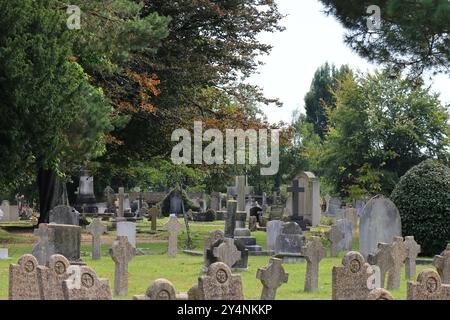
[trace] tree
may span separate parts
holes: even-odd
[[[336,17],[348,31],[345,40],[358,54],[372,62],[392,67],[396,70],[402,70],[407,69],[414,78],[418,78],[426,69],[440,73],[450,73],[450,42],[449,37],[450,5],[448,0],[419,0],[415,1],[393,0],[372,0],[368,1],[352,0],[320,0],[325,6],[327,13]],[[381,10],[381,25],[379,29],[373,28],[369,29],[367,23],[373,12],[366,13],[370,5],[377,5]]]
[[[307,121],[313,124],[315,132],[323,139],[325,135],[328,122],[326,106],[334,108],[336,103],[334,97],[333,92],[337,87],[338,82],[344,79],[351,72],[349,67],[346,64],[337,69],[334,65],[325,64],[317,69],[311,84],[310,90],[306,95],[304,99],[305,104],[306,116]]]
[[[431,94],[429,88],[413,86],[407,79],[394,79],[384,72],[373,75],[362,76],[355,79],[350,76],[341,84],[336,92],[336,109],[330,111],[330,118],[329,130],[317,159],[322,172],[338,192],[345,194],[378,193],[389,195],[400,178],[413,166],[429,158],[437,158],[447,162],[449,158],[449,131],[447,123],[449,116],[447,107],[441,105],[437,95]]]

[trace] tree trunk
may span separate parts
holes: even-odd
[[[52,208],[52,205],[55,188],[58,178],[56,172],[52,170],[47,170],[40,168],[38,174],[37,179],[37,183],[39,191],[40,211],[40,216],[37,224],[45,223],[49,223],[49,212]]]

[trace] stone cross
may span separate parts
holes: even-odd
[[[241,276],[231,274],[230,268],[225,264],[221,262],[217,262],[209,266],[207,274],[198,278],[198,288],[200,300],[244,300]]]
[[[217,258],[219,262],[223,262],[224,263],[230,268],[232,268],[234,264],[240,260],[241,258],[241,252],[239,251],[234,243],[234,239],[230,238],[224,238],[223,242],[217,247],[216,246],[213,250],[213,255]]]
[[[124,191],[125,191],[123,187],[120,187],[119,190],[119,206],[117,215],[119,218],[123,218],[124,216],[124,203],[125,195]]]
[[[137,295],[133,297],[133,300],[176,300],[177,296],[176,295],[176,291],[174,285],[169,281],[165,279],[156,279],[148,288],[145,295]]]
[[[408,249],[408,255],[406,259],[406,263],[405,267],[406,277],[408,279],[414,279],[416,276],[416,260],[418,255],[421,251],[421,246],[415,241],[414,236],[406,236],[404,242],[406,246]]]
[[[93,260],[97,260],[101,259],[101,235],[105,233],[107,230],[106,226],[101,222],[99,218],[94,218],[91,224],[87,226],[87,230],[92,236],[92,258]]]
[[[127,237],[123,236],[118,236],[116,242],[115,240],[110,250],[110,254],[112,258],[115,263],[115,271],[114,296],[128,296],[128,264],[133,258],[136,254],[136,250],[128,241]]]
[[[307,268],[305,282],[305,292],[316,292],[318,289],[319,265],[321,260],[326,256],[326,249],[321,242],[320,237],[313,236],[309,242],[301,248],[301,254],[306,258],[307,262]]]
[[[380,283],[382,288],[386,287],[385,286],[385,281],[386,275],[391,269],[394,264],[391,251],[391,245],[386,243],[379,243],[377,248],[373,254],[369,254],[368,258],[368,262],[372,265],[377,265],[380,270]]]
[[[38,237],[39,237],[39,241],[36,247],[36,260],[37,258],[39,264],[45,266],[47,262],[47,260],[51,253],[50,250],[50,242],[52,234],[51,230],[48,228],[48,224],[41,223],[38,228],[39,229],[34,230],[34,235]]]
[[[299,193],[305,192],[305,189],[299,185],[299,180],[293,180],[292,185],[291,187],[287,188],[287,192],[293,193],[292,194],[292,217],[297,218],[299,218]]]
[[[431,269],[424,269],[419,275],[416,282],[408,281],[407,286],[407,300],[450,300],[450,285],[446,284],[443,284],[439,275],[435,270]]]
[[[235,189],[236,187],[237,201],[237,211],[245,211],[245,201],[246,195],[250,193],[252,189],[252,187],[246,185],[246,177],[244,176],[237,176],[236,179],[236,184]]]
[[[330,251],[330,256],[332,257],[336,257],[339,255],[339,251],[338,246],[339,242],[344,239],[345,235],[336,224],[334,224],[329,231],[326,232],[326,236],[329,241],[331,242]]]
[[[441,253],[441,255],[436,255],[434,259],[433,263],[442,279],[443,284],[450,284],[450,244],[448,244],[446,250]]]
[[[164,229],[168,231],[169,232],[169,236],[168,255],[171,257],[175,257],[177,254],[178,246],[177,248],[178,240],[178,233],[183,227],[183,226],[178,220],[176,216],[177,215],[170,215],[170,218],[168,222],[164,225]]]
[[[68,279],[70,275],[68,271],[70,264],[68,260],[64,256],[60,255],[52,255],[49,260],[49,267],[41,266],[37,267],[38,280],[39,284],[41,299],[44,300],[64,300],[63,287],[63,282]]]
[[[394,241],[391,245],[391,250],[393,265],[389,273],[388,281],[387,285],[387,289],[399,289],[401,282],[401,274],[402,268],[408,256],[408,248],[404,242],[403,237],[394,237]]]
[[[282,265],[282,260],[275,258],[271,258],[267,266],[258,269],[256,277],[260,280],[263,285],[263,289],[261,295],[261,300],[275,300],[276,292],[277,290],[283,283],[287,283],[289,275],[285,271]]]
[[[234,237],[234,234],[236,222],[237,202],[238,201],[232,200],[228,200],[227,203],[227,211],[225,223],[225,229],[224,231],[225,237],[232,238]]]

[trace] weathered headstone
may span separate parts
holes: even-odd
[[[282,258],[284,263],[289,263],[304,262],[304,258],[300,254],[300,250],[304,243],[304,237],[302,231],[300,227],[297,223],[293,222],[288,222],[283,224],[281,234],[277,238],[275,248],[275,253],[277,257]]]
[[[0,248],[0,260],[4,260],[9,259],[8,253],[8,249],[6,248]]]
[[[311,172],[301,172],[296,175],[295,179],[299,181],[300,185],[304,188],[304,192],[299,194],[299,205],[300,215],[302,219],[307,225],[316,226],[320,224],[321,211],[320,204],[320,183],[318,178]]]
[[[326,248],[322,244],[320,238],[313,236],[310,241],[308,241],[306,245],[301,248],[301,254],[306,258],[307,262],[307,268],[305,282],[305,292],[315,292],[318,290],[319,270],[319,266],[320,262],[326,255]]]
[[[211,232],[209,236],[205,238],[204,243],[204,268],[210,267],[209,266],[209,265],[217,261],[216,257],[214,257],[214,253],[213,253],[216,243],[224,238],[224,233],[220,230],[216,230]],[[205,271],[206,273],[206,269],[204,269]]]
[[[358,223],[358,216],[357,211],[355,208],[351,207],[347,207],[346,209],[345,207],[345,215],[344,219],[352,223],[352,229],[354,229],[357,227]]]
[[[174,285],[169,281],[165,279],[156,279],[148,288],[145,295],[137,295],[133,297],[133,300],[176,300],[176,291]]]
[[[407,286],[407,300],[450,300],[450,285],[446,284],[443,284],[439,275],[435,270],[431,269],[424,269],[419,275],[416,282],[408,281]]]
[[[171,257],[175,257],[177,255],[178,247],[178,233],[181,229],[182,231],[183,226],[178,220],[176,216],[177,215],[171,214],[170,217],[169,221],[164,225],[164,229],[168,231],[169,233],[168,255]]]
[[[416,261],[417,257],[421,251],[421,246],[415,241],[414,236],[406,236],[404,242],[407,248],[407,256],[405,264],[406,279],[412,279],[416,277]]]
[[[149,209],[149,219],[151,222],[151,230],[153,231],[157,231],[157,219],[159,215],[159,210],[157,207],[153,207]]]
[[[255,216],[250,216],[249,219],[249,228],[248,228],[251,232],[255,232],[257,229],[257,217]]]
[[[227,211],[225,223],[225,227],[224,234],[225,232],[225,237],[232,238],[234,237],[235,226],[236,220],[237,205],[237,201],[233,200],[228,200],[227,203]]]
[[[302,227],[306,227],[304,224],[303,217],[300,216],[300,193],[301,193],[305,192],[305,188],[299,184],[299,180],[295,179],[292,183],[292,186],[287,188],[287,192],[292,193],[292,207],[290,219],[291,221],[296,223],[300,226]]]
[[[108,280],[106,279],[98,278],[94,270],[86,266],[81,266],[74,270],[75,274],[63,282],[63,286],[64,300],[112,300],[112,296]]]
[[[220,203],[221,201],[221,193],[219,192],[212,192],[211,195],[211,203],[210,208],[216,211],[222,210],[221,209]]]
[[[106,209],[108,213],[116,213],[115,196],[115,191],[109,186],[107,186],[104,191],[104,197],[106,201]]]
[[[244,300],[241,277],[239,275],[232,275],[230,268],[224,263],[218,262],[209,266],[207,274],[198,278],[198,288],[201,301],[202,300]]]
[[[368,258],[368,262],[372,265],[378,266],[380,273],[380,283],[382,288],[386,287],[385,286],[385,282],[386,276],[390,271],[394,264],[392,253],[392,248],[390,244],[384,243],[379,243],[376,250],[371,254],[369,254]]]
[[[135,248],[136,248],[136,223],[131,221],[123,221],[123,220],[117,222],[117,236],[123,236],[127,237],[130,244]]]
[[[345,239],[345,235],[337,224],[333,224],[330,229],[330,230],[326,232],[326,236],[327,238],[330,242],[331,243],[330,248],[330,256],[333,257],[337,257],[339,254],[339,243],[343,240]]]
[[[442,280],[442,283],[446,284],[450,284],[450,244],[448,244],[446,250],[441,253],[441,255],[439,255],[435,256],[433,263],[437,270]]]
[[[78,213],[73,211],[72,207],[64,205],[60,205],[52,209],[49,214],[49,219],[50,223],[53,223],[67,225],[73,225],[78,226],[79,224],[79,215]]]
[[[53,236],[51,231],[48,227],[48,224],[40,224],[36,230],[34,230],[34,235],[39,238],[37,245],[33,248],[33,254],[37,260],[40,265],[46,265],[53,251],[50,247],[50,239],[51,237],[53,242]]]
[[[64,256],[60,255],[52,255],[50,258],[49,265],[48,267],[42,266],[37,266],[38,281],[39,285],[41,300],[64,300],[63,287],[63,282],[68,279],[70,275],[68,271],[70,264],[68,260]]]
[[[101,259],[101,235],[105,233],[107,230],[106,226],[101,222],[99,218],[94,218],[92,222],[88,227],[87,225],[87,230],[92,236],[92,259],[95,260]]]
[[[268,250],[273,251],[275,251],[276,243],[276,241],[278,237],[281,233],[284,222],[280,220],[272,220],[267,223],[267,246]]]
[[[258,269],[256,277],[260,280],[263,285],[263,289],[261,295],[261,300],[275,300],[276,294],[277,289],[284,283],[288,283],[288,273],[286,273],[282,265],[282,260],[275,258],[271,258],[267,266]]]
[[[364,257],[358,252],[351,251],[346,254],[342,261],[342,265],[333,267],[332,276],[332,300],[367,300],[372,289],[376,289],[370,287],[370,278],[372,277],[373,271],[369,264],[365,262]]]
[[[382,196],[378,196],[371,199],[365,206],[360,217],[359,232],[359,242],[361,254],[366,257],[373,252],[379,243],[391,243],[394,237],[402,235],[401,220],[398,209],[392,201]]]
[[[225,263],[228,267],[232,268],[241,258],[241,253],[237,248],[232,238],[224,238],[223,242],[217,247],[214,248],[213,252],[214,256],[218,259],[219,262],[221,262]]]
[[[96,212],[97,209],[96,204],[96,200],[94,192],[94,178],[90,174],[89,170],[84,169],[81,172],[79,183],[78,193],[75,207],[78,211],[82,212],[82,208],[85,207],[87,211],[92,212]]]
[[[131,245],[126,237],[122,236],[118,236],[114,242],[110,251],[110,255],[115,263],[115,271],[114,294],[116,296],[128,296],[128,264],[133,258],[136,254],[136,249]]]
[[[344,236],[344,238],[338,242],[337,247],[338,252],[343,251],[345,252],[352,251],[353,239],[353,230],[352,226],[353,226],[352,222],[349,221],[345,219],[341,219],[341,220],[336,221],[336,226],[340,229]]]
[[[389,272],[388,282],[387,285],[387,289],[399,289],[401,280],[401,272],[405,262],[408,255],[408,249],[404,242],[403,237],[395,237],[393,242],[391,245],[391,250],[393,265]]]
[[[34,256],[29,254],[25,254],[18,260],[18,264],[11,264],[9,270],[9,300],[41,300],[40,294],[37,271],[38,262]]]

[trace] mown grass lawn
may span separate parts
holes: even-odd
[[[137,247],[154,254],[135,257],[129,264],[129,296],[116,299],[131,299],[133,295],[144,294],[150,283],[159,278],[165,278],[171,281],[179,292],[188,291],[197,281],[198,277],[202,275],[200,271],[203,264],[203,256],[193,256],[182,253],[186,238],[186,232],[179,234],[179,253],[176,258],[170,258],[166,255],[167,249],[167,232],[163,231],[155,235],[147,233],[151,228],[147,221],[138,224],[138,237],[141,241]],[[278,289],[277,299],[296,300],[331,300],[332,283],[331,276],[333,266],[341,264],[343,253],[339,257],[335,258],[326,257],[320,264],[319,289],[318,293],[307,293],[303,292],[306,269],[306,263],[296,264],[285,264],[284,268],[289,274],[289,282]],[[21,255],[31,252],[32,246],[29,242],[30,238],[8,233],[0,229],[0,247],[9,249],[10,260],[0,261],[0,299],[8,299],[8,272],[9,264],[17,261]],[[255,277],[258,268],[267,264],[269,257],[256,257],[250,256],[249,261],[248,271],[238,273],[242,276],[245,299],[259,299],[262,287],[261,282]],[[83,260],[96,271],[100,277],[108,278],[112,287],[114,282],[114,264],[111,258],[107,255],[110,245],[102,245],[102,259],[94,262],[90,257],[91,246],[86,244],[81,247]],[[212,231],[218,229],[223,230],[223,222],[190,223],[195,250],[203,251],[203,239]],[[391,292],[396,299],[406,299],[406,281],[404,273],[401,289]],[[266,248],[266,234],[260,231],[253,233],[260,245]],[[418,273],[431,265],[417,265]],[[157,222],[159,231],[167,219],[162,219]],[[357,250],[357,242],[355,238],[353,249]],[[108,232],[110,236],[114,236],[115,232]],[[151,240],[160,242],[151,244]]]

